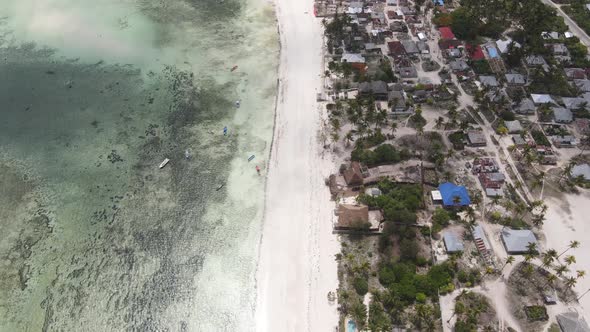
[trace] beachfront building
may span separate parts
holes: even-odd
[[[574,166],[571,171],[571,177],[575,179],[576,178],[581,178],[585,180],[583,181],[590,181],[590,165],[586,163]]]
[[[529,250],[528,248],[531,243],[538,244],[536,238],[534,234],[531,230],[515,230],[508,228],[504,228],[501,232],[501,239],[507,253],[513,255],[526,254]]]
[[[461,207],[470,205],[471,201],[467,189],[463,186],[458,186],[450,182],[446,182],[439,185],[438,190],[441,196],[443,207]]]
[[[334,226],[334,232],[342,233],[349,232],[355,232],[378,233],[381,229],[382,215],[380,211],[376,210],[369,211],[369,207],[365,205],[345,204],[340,204],[336,213],[338,217],[337,223]]]
[[[356,162],[352,162],[350,167],[345,170],[344,169],[343,175],[347,185],[353,187],[357,187],[363,185],[364,181],[363,175],[362,174],[361,167],[360,163],[355,161]]]
[[[573,311],[570,311],[565,313],[557,315],[556,318],[560,328],[564,332],[590,332],[590,328],[585,320],[578,313]]]

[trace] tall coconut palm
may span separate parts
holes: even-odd
[[[561,277],[562,276],[569,271],[569,269],[567,265],[557,265],[559,266],[555,267],[555,271],[557,275],[557,276]]]
[[[576,285],[577,281],[578,280],[574,277],[567,277],[564,282],[567,288],[571,289]]]
[[[502,272],[506,265],[510,264],[510,265],[514,263],[515,259],[515,257],[513,256],[508,256],[506,260],[502,266],[500,270],[500,272]]]
[[[542,263],[541,268],[547,267],[552,265],[551,264],[553,263],[557,256],[557,251],[553,249],[549,249],[543,253],[542,256]]]
[[[453,313],[449,319],[448,318],[447,323],[451,323],[450,322],[455,315],[462,315],[465,311],[465,306],[463,302],[456,302],[455,307]],[[460,297],[461,295],[457,296]],[[464,292],[466,291],[464,290],[463,290]]]
[[[391,133],[393,136],[398,127],[398,124],[396,122],[392,122],[390,125]]]
[[[578,248],[580,244],[580,242],[575,240],[572,241],[571,240],[567,248],[557,256],[557,259],[567,252],[568,250]]]
[[[547,277],[547,286],[551,286],[549,287],[553,288],[554,284],[558,277],[554,274],[552,274],[550,273]]]
[[[440,129],[444,124],[444,118],[441,116],[439,116],[436,121],[435,123],[435,127],[436,129]]]
[[[571,255],[567,255],[569,256],[566,256],[564,260],[567,265],[570,265],[576,263],[576,259],[575,256]]]

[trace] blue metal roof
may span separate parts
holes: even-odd
[[[442,0],[433,0],[433,2],[435,5],[442,6],[444,5],[444,1]]]
[[[488,50],[488,53],[491,58],[495,58],[498,57],[498,53],[496,49],[497,48],[491,47],[490,47],[486,50]]]
[[[447,182],[439,185],[439,190],[441,194],[444,206],[466,206],[471,204],[471,202],[467,190],[464,186],[458,186],[452,183]],[[455,197],[459,197],[459,202],[457,203],[453,202]]]

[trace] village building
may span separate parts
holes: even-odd
[[[568,109],[560,107],[554,107],[552,109],[555,122],[560,123],[571,123],[573,120],[573,116],[572,112]]]
[[[545,40],[558,40],[559,38],[559,33],[557,32],[553,31],[551,32],[543,32],[541,33],[541,37]]]
[[[404,56],[406,55],[405,50],[403,46],[400,41],[391,41],[393,42],[388,42],[387,46],[388,44],[389,55],[395,58],[399,58]]]
[[[485,188],[485,193],[487,197],[492,197],[490,198],[497,197],[503,197],[504,195],[503,189],[499,188]]]
[[[336,212],[338,217],[337,222],[334,226],[334,232],[342,233],[343,232],[355,232],[378,233],[381,231],[382,214],[379,210],[369,210],[368,206],[364,205],[346,204],[340,204]]]
[[[388,100],[389,93],[387,83],[383,81],[372,81],[370,82],[364,82],[360,84],[358,89],[359,95],[364,96],[368,96],[372,95],[376,100]]]
[[[418,41],[416,44],[417,47],[421,54],[429,54],[430,52],[430,48],[426,41]]]
[[[373,187],[365,189],[365,194],[373,197],[380,196],[382,193],[380,189],[375,187]]]
[[[577,130],[579,134],[583,135],[590,134],[590,121],[589,119],[579,118],[577,119],[575,119],[575,125]]]
[[[510,74],[505,74],[505,78],[508,85],[515,86],[521,86],[526,84],[526,80],[524,76],[522,74],[518,74],[508,73]]]
[[[468,143],[470,146],[477,147],[482,147],[487,145],[487,141],[485,136],[483,132],[479,131],[472,130],[467,132],[467,137]]]
[[[456,39],[456,38],[450,27],[440,27],[439,30],[441,37],[441,39],[452,40]]]
[[[420,52],[415,42],[411,40],[403,40],[402,42],[401,40],[402,46],[403,46],[406,53],[407,54],[411,56],[419,54]]]
[[[519,133],[520,132],[524,129],[523,128],[521,124],[518,120],[513,120],[515,121],[505,121],[504,124],[507,129],[509,134]]]
[[[536,106],[532,100],[528,98],[525,98],[521,100],[521,101],[515,108],[514,110],[516,113],[530,115],[530,114],[534,114],[536,110]]]
[[[352,67],[357,69],[363,72],[366,71],[366,61],[364,57],[360,54],[352,53],[346,53],[342,55],[341,62],[344,63],[349,63]]]
[[[533,243],[536,245],[538,244],[535,236],[532,231],[528,230],[515,230],[508,228],[503,228],[501,232],[501,239],[508,254],[513,255],[525,254],[529,251],[528,248],[529,244]]]
[[[451,61],[449,64],[449,66],[453,72],[464,72],[470,69],[469,65],[463,60],[462,59],[458,59],[458,60]]]
[[[491,246],[483,229],[480,225],[475,225],[472,229],[472,233],[477,249],[488,264],[491,263],[491,259],[490,255],[491,251]]]
[[[362,186],[364,182],[363,175],[361,170],[361,166],[359,162],[355,161],[351,163],[350,167],[345,170],[344,170],[343,174],[345,181],[348,186],[355,187]]]
[[[552,136],[551,139],[554,145],[560,148],[573,148],[577,145],[577,141],[575,137],[576,136],[568,135],[564,135],[562,136]]]
[[[480,158],[475,158],[472,165],[472,170],[473,174],[486,173],[494,173],[499,171],[499,167],[495,159],[493,158],[487,157],[484,157]]]
[[[500,189],[504,183],[505,179],[505,175],[499,172],[495,172],[497,173],[480,173],[478,176],[479,179],[481,184],[484,189],[491,188],[496,189]]]
[[[532,98],[534,104],[536,105],[545,104],[556,104],[555,102],[550,95],[546,94],[531,94],[531,100]]]
[[[527,145],[527,143],[525,139],[519,134],[515,134],[510,136],[515,146],[516,145],[518,147],[522,147]]]
[[[448,207],[452,207],[467,206],[471,204],[470,198],[466,188],[463,186],[458,186],[450,182],[446,182],[439,185],[438,190],[440,192],[443,206]]]
[[[586,79],[574,79],[573,81],[574,85],[579,91],[584,92],[590,92],[590,80]]]
[[[562,101],[565,107],[566,108],[570,110],[577,109],[584,106],[588,106],[588,102],[584,99],[579,97],[562,97]]]
[[[494,88],[499,86],[499,84],[495,76],[484,75],[480,75],[479,77],[479,81],[486,87],[490,87]]]
[[[486,59],[482,49],[480,45],[476,45],[468,44],[465,47],[466,52],[467,56],[470,60],[477,61]]]
[[[482,50],[486,59],[487,60],[491,70],[495,73],[502,73],[506,71],[504,63],[494,43],[487,43],[482,46]]]
[[[566,76],[569,80],[580,79],[585,79],[587,78],[585,70],[580,68],[565,68],[564,71],[566,75]]]
[[[574,178],[582,177],[585,181],[590,181],[590,165],[586,163],[574,166],[571,171],[571,177]]]
[[[525,58],[525,62],[528,67],[546,67],[547,65],[547,63],[544,58],[540,55],[530,55]]]
[[[447,231],[443,232],[443,241],[445,246],[446,252],[452,254],[452,253],[456,253],[463,252],[464,248],[463,242],[461,240],[456,234],[450,231]]]
[[[590,332],[590,328],[584,318],[580,316],[577,312],[569,311],[570,312],[563,313],[556,316],[557,321],[560,329],[564,332]],[[585,5],[590,7],[590,4]]]
[[[506,40],[501,39],[496,41],[496,44],[500,53],[504,54],[508,52],[510,48],[510,47],[521,48],[521,46],[518,42],[514,42],[511,38],[504,39]]]

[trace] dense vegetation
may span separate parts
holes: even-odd
[[[359,161],[364,164],[370,167],[382,164],[393,164],[410,158],[410,154],[408,150],[404,150],[398,151],[393,145],[389,144],[383,144],[372,150],[363,148],[359,146],[352,151],[351,156],[351,160],[355,161]]]

